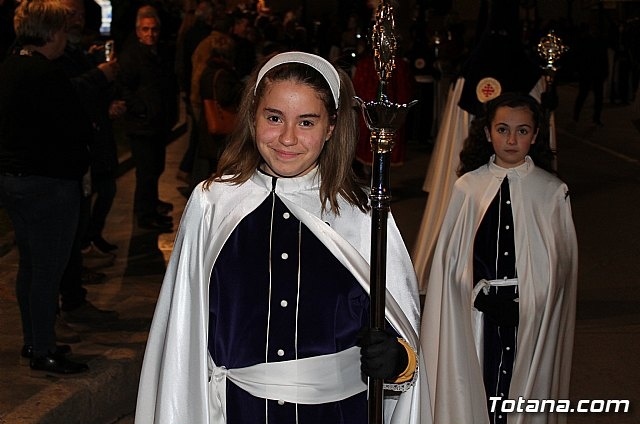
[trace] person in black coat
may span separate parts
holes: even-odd
[[[0,200],[6,209],[13,225],[20,258],[16,284],[16,293],[21,315],[24,344],[21,355],[30,359],[30,369],[36,372],[60,374],[72,374],[88,371],[86,364],[70,361],[66,355],[70,350],[68,345],[56,346],[55,323],[60,281],[69,257],[77,228],[81,196],[81,178],[88,171],[89,159],[87,140],[91,138],[91,124],[65,73],[54,61],[63,54],[67,39],[66,27],[69,9],[60,2],[48,0],[34,0],[20,4],[15,13],[16,47],[12,53],[0,66],[0,176]]]
[[[83,262],[82,251],[100,249],[108,263],[113,263],[114,256],[106,252],[117,247],[105,241],[102,237],[102,231],[116,194],[116,184],[117,150],[113,134],[109,112],[112,93],[112,86],[117,70],[117,62],[113,61],[97,64],[83,45],[85,8],[82,0],[61,0],[72,11],[67,28],[68,32],[68,41],[63,55],[56,60],[62,67],[69,78],[82,107],[91,121],[93,131],[87,142],[90,154],[90,172],[85,175],[78,228],[71,256],[60,285],[62,317],[69,322],[89,323],[94,322],[101,323],[115,319],[117,314],[113,311],[103,311],[92,305],[86,298],[87,291],[82,285],[82,276],[96,278],[99,274],[83,271]],[[95,202],[91,200],[95,192]]]
[[[150,6],[143,6],[138,11],[136,22],[136,30],[137,40],[126,45],[119,58],[120,66],[117,82],[122,98],[125,102],[127,111],[124,116],[124,125],[126,134],[131,146],[132,159],[136,168],[136,184],[134,202],[134,210],[139,228],[163,231],[171,231],[173,221],[166,214],[172,209],[172,205],[159,199],[158,190],[158,182],[165,166],[166,145],[171,131],[177,119],[177,81],[173,68],[174,61],[160,43],[160,20],[155,9]]]

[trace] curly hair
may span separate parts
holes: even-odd
[[[220,157],[217,170],[203,185],[206,190],[213,181],[221,181],[225,175],[224,181],[236,184],[241,184],[247,181],[263,161],[256,143],[255,124],[257,105],[271,83],[282,81],[294,81],[313,88],[323,102],[330,117],[330,123],[335,125],[331,138],[327,141],[318,160],[319,171],[321,175],[320,196],[323,209],[339,214],[338,197],[342,197],[350,204],[364,211],[369,210],[367,191],[359,182],[352,167],[357,139],[357,114],[354,102],[354,90],[349,75],[338,69],[340,80],[340,104],[336,107],[329,85],[320,72],[310,66],[299,63],[284,63],[268,71],[256,87],[258,73],[262,66],[256,67],[245,85],[237,117],[239,124],[228,138],[228,145]]]
[[[535,143],[531,147],[528,154],[537,166],[548,171],[553,172],[552,166],[553,156],[549,141],[548,120],[544,117],[542,109],[538,101],[528,94],[510,92],[502,94],[484,105],[484,113],[473,120],[470,127],[468,136],[460,153],[460,164],[457,170],[457,175],[460,176],[487,164],[494,152],[492,144],[487,142],[485,129],[490,127],[498,109],[502,107],[516,108],[525,107],[532,112],[534,123],[534,130],[538,132]]]

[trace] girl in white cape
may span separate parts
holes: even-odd
[[[386,380],[394,393],[385,399],[386,423],[418,424],[420,378],[417,357],[419,310],[417,285],[410,259],[393,219],[389,219],[389,241],[387,313],[389,332],[360,332],[369,322],[369,260],[371,219],[366,189],[359,185],[351,168],[357,139],[353,92],[348,76],[320,57],[302,52],[285,52],[268,59],[248,80],[239,112],[238,125],[220,159],[217,173],[194,190],[184,213],[153,320],[142,369],[135,423],[197,424],[244,423],[366,424],[367,420],[367,376]]]
[[[542,139],[542,116],[538,102],[529,95],[506,93],[486,103],[486,113],[474,121],[460,157],[459,175],[438,240],[428,285],[422,321],[421,338],[422,351],[427,365],[430,403],[434,424],[463,423],[467,424],[522,423],[540,424],[566,422],[566,415],[551,413],[548,405],[545,412],[510,412],[513,400],[568,399],[574,329],[577,274],[577,245],[567,185],[544,169],[551,169],[552,156],[547,141]]]

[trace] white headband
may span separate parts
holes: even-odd
[[[303,52],[293,51],[278,54],[273,57],[260,69],[254,89],[254,96],[261,80],[268,71],[279,65],[287,63],[300,63],[305,64],[317,70],[324,78],[328,83],[334,99],[337,108],[339,104],[340,82],[340,77],[337,71],[331,63],[319,56]]]

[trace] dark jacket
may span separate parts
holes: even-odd
[[[65,73],[58,65],[37,52],[30,55],[15,54],[8,57],[0,66],[0,138],[0,173],[35,175],[69,179],[80,179],[88,169],[89,158],[87,142],[91,137],[91,124]]]
[[[63,56],[56,61],[62,65],[85,109],[91,120],[93,129],[93,136],[89,141],[89,146],[91,161],[91,172],[111,172],[115,170],[118,164],[116,143],[114,138],[112,121],[109,117],[109,106],[113,96],[113,86],[107,79],[102,71],[97,68],[97,64],[90,55],[78,46],[68,43]]]
[[[166,135],[173,127],[177,121],[178,115],[177,79],[173,70],[174,60],[161,48],[155,49],[138,42],[132,42],[126,46],[119,58],[120,67],[117,81],[120,97],[126,101],[127,111],[124,117],[125,130],[130,134],[143,135]]]

